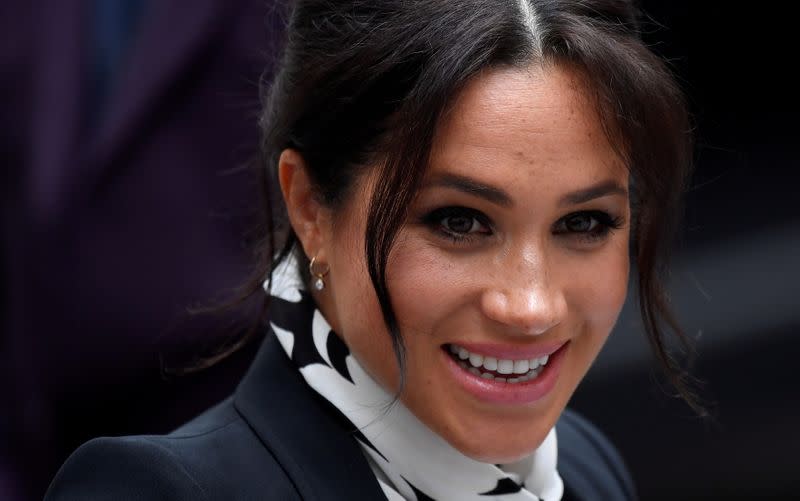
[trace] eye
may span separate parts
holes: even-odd
[[[454,216],[448,216],[442,219],[441,224],[445,229],[454,233],[470,233],[482,230],[482,225],[477,220],[476,218],[463,215],[458,215]]]
[[[569,216],[564,222],[565,227],[569,232],[580,233],[590,232],[596,229],[599,224],[600,224],[596,218],[587,213],[580,213]]]
[[[570,214],[564,217],[557,222],[554,229],[554,233],[558,234],[573,235],[580,238],[591,241],[602,238],[609,234],[611,230],[622,228],[622,219],[611,215],[609,213],[601,211],[583,211]]]
[[[490,234],[492,233],[485,215],[478,211],[464,207],[445,207],[434,210],[424,217],[424,222],[435,231],[442,235],[458,241]]]

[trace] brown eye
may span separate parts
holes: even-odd
[[[554,234],[578,238],[589,242],[593,242],[605,238],[613,230],[622,228],[623,222],[622,218],[613,216],[606,212],[602,211],[590,211],[592,210],[572,213],[565,216],[556,222],[553,228]]]
[[[444,228],[454,233],[470,233],[479,230],[481,225],[474,217],[460,215],[458,216],[449,216],[442,219],[441,223]]]
[[[565,229],[569,232],[578,233],[585,233],[594,231],[599,223],[593,216],[587,213],[579,213],[568,217],[564,222]]]
[[[449,206],[434,210],[424,216],[422,220],[431,230],[440,235],[459,242],[466,242],[473,238],[487,237],[492,234],[491,224],[486,216],[479,211],[467,207]]]

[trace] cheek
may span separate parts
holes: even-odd
[[[369,275],[364,254],[364,234],[359,225],[353,224],[346,226],[342,225],[331,248],[331,277],[329,286],[322,294],[321,302],[328,304],[332,314],[325,314],[335,332],[341,336],[353,355],[370,375],[388,389],[393,388],[397,379],[397,366],[390,336],[385,325],[380,305]]]
[[[420,239],[401,232],[390,255],[386,271],[386,283],[391,295],[391,304],[401,331],[406,349],[407,374],[409,386],[426,387],[413,375],[428,374],[428,368],[439,363],[437,348],[441,334],[449,331],[446,324],[462,302],[467,284],[465,280],[469,275],[459,273],[458,265],[450,259],[443,258],[441,252]],[[358,262],[342,263],[347,271],[344,284],[350,293],[347,302],[337,301],[342,330],[342,336],[353,353],[368,373],[390,392],[397,391],[399,380],[399,370],[390,336],[384,322],[380,305],[369,277],[365,260]],[[341,248],[339,252],[352,256],[358,250],[363,249],[363,240],[354,239],[347,249]],[[335,294],[348,294],[338,287]]]
[[[398,318],[402,323],[403,331],[407,337],[416,334],[432,334],[453,301],[457,291],[463,289],[455,261],[442,259],[438,251],[424,244],[414,245],[408,238],[399,241],[392,256],[391,264],[387,273],[387,283],[392,293],[393,304]]]
[[[576,277],[574,281],[576,286],[573,290],[572,305],[582,318],[593,337],[597,337],[602,343],[606,339],[615,324],[626,298],[630,263],[626,244],[616,243],[604,252],[576,267]]]

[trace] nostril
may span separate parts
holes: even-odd
[[[503,323],[503,319],[507,316],[508,305],[505,295],[498,291],[488,291],[483,294],[481,300],[481,307],[485,315],[491,319]]]

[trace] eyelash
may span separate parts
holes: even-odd
[[[480,212],[476,210],[464,207],[452,206],[435,209],[423,217],[423,223],[425,224],[441,236],[445,237],[457,243],[468,243],[481,236],[489,236],[492,232],[491,226],[486,216]],[[456,232],[447,228],[443,223],[446,218],[468,218],[472,220],[472,227],[474,227],[476,222],[483,228],[483,231],[475,232]]]
[[[555,234],[573,234],[589,243],[594,242],[606,237],[610,233],[615,230],[622,228],[623,224],[623,217],[613,216],[605,211],[591,210],[571,213],[561,218],[556,224]],[[566,230],[566,225],[569,220],[578,217],[587,217],[596,222],[596,227],[592,230],[583,232]]]
[[[436,209],[430,212],[422,218],[422,222],[439,235],[458,244],[468,244],[478,238],[490,236],[492,232],[492,225],[486,216],[479,211],[465,207],[451,206]],[[558,220],[554,226],[553,233],[557,235],[572,235],[588,243],[592,243],[602,239],[614,230],[619,229],[623,226],[623,218],[613,216],[605,211],[589,210],[570,213]],[[478,231],[457,232],[445,227],[444,219],[456,217],[472,219],[471,231],[478,224],[482,229]],[[588,217],[590,225],[594,224],[594,228],[588,231],[570,231],[567,227],[569,220]]]

